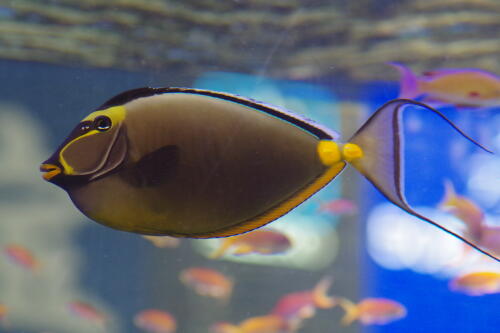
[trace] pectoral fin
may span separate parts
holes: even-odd
[[[127,178],[136,186],[157,186],[167,181],[173,174],[178,166],[179,160],[179,150],[177,146],[173,145],[169,145],[158,149],[144,156],[136,163],[131,168],[131,172],[127,173]]]

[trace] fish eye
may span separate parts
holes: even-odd
[[[111,128],[112,123],[110,118],[106,116],[98,116],[94,121],[94,125],[97,130],[102,132],[107,130],[110,128]]]

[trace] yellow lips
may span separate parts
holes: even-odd
[[[51,179],[62,172],[61,168],[58,166],[51,164],[42,164],[40,167],[40,171],[44,172],[45,173],[41,176],[47,181]]]

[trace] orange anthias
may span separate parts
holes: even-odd
[[[485,220],[485,215],[482,209],[472,200],[464,196],[457,194],[452,183],[448,180],[445,184],[445,194],[439,205],[440,208],[451,213],[463,222],[465,226],[465,237],[469,239],[489,251],[494,255],[500,255],[500,227],[488,225]]]
[[[12,262],[29,270],[34,271],[39,269],[40,265],[35,257],[32,252],[25,247],[21,245],[15,244],[11,244],[4,247],[4,253]]]
[[[289,249],[291,245],[291,243],[287,236],[280,232],[270,229],[259,229],[253,231],[221,240],[220,246],[209,256],[212,258],[218,258],[220,257],[229,251],[234,255],[258,254],[262,254],[266,255],[283,253]]]
[[[147,332],[154,333],[172,333],[176,331],[177,327],[176,321],[174,317],[169,313],[165,311],[156,309],[148,309],[140,312],[135,315],[134,320],[134,324],[139,328]]]
[[[344,214],[349,215],[355,214],[357,211],[357,205],[353,201],[346,199],[336,199],[320,203],[319,211],[322,212],[336,215],[340,215]]]
[[[247,319],[243,321],[237,326],[229,323],[218,323],[212,326],[211,332],[214,333],[285,333],[290,332],[287,328],[287,324],[285,320],[278,316],[272,315],[267,315],[263,316],[252,317]]]
[[[467,236],[476,241],[481,238],[482,225],[484,224],[484,214],[482,209],[474,202],[466,197],[457,194],[451,181],[445,181],[445,194],[439,205],[440,208],[451,213],[465,223]]]
[[[339,305],[347,312],[341,321],[343,325],[348,325],[355,320],[359,320],[363,324],[367,325],[374,324],[382,325],[405,317],[407,312],[405,307],[400,303],[390,299],[382,298],[367,298],[356,304],[345,298],[339,298]]]
[[[327,277],[319,281],[317,285],[311,290],[289,293],[280,298],[270,313],[284,319],[292,329],[296,329],[300,327],[303,320],[314,316],[316,308],[327,309],[334,307],[337,304],[335,298],[328,296],[327,292],[332,282],[331,278]]]
[[[105,314],[91,305],[87,303],[80,301],[73,301],[68,304],[68,310],[76,316],[81,318],[99,325],[104,325],[107,319]]]
[[[451,290],[461,292],[471,296],[479,296],[483,295],[490,294],[500,293],[500,273],[496,272],[472,272],[457,277],[451,281],[449,285]]]
[[[233,281],[220,272],[213,269],[201,267],[192,267],[182,271],[180,274],[180,280],[186,285],[191,288],[200,295],[228,301],[231,295],[233,287]]]

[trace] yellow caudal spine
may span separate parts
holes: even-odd
[[[323,140],[319,142],[317,149],[319,157],[322,163],[326,166],[331,166],[337,163],[342,161],[351,162],[364,156],[363,151],[357,144],[349,143],[344,144],[340,144],[333,141]]]
[[[348,162],[351,162],[355,160],[363,157],[363,150],[357,144],[351,143],[347,143],[343,145],[342,153],[343,159]]]

